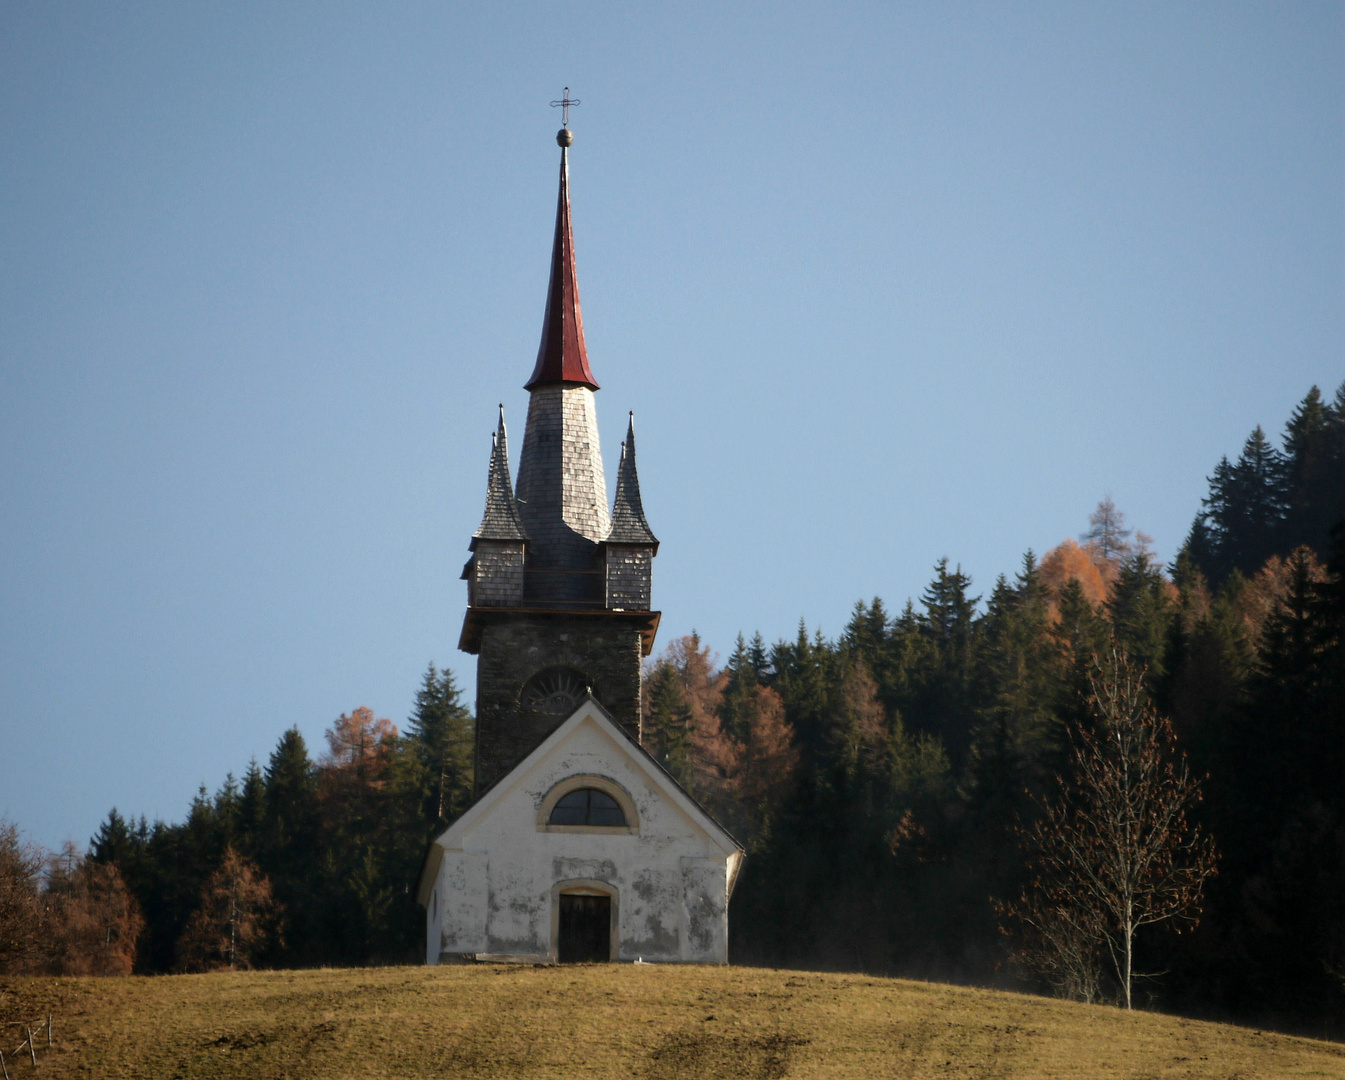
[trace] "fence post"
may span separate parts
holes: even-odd
[[[31,1030],[26,1024],[24,1028],[27,1035],[27,1041],[33,1066],[36,1067],[37,1063],[36,1061],[34,1040]]]
[[[48,1047],[52,1047],[52,1014],[49,1013],[47,1017],[47,1043]]]

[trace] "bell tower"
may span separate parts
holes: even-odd
[[[472,554],[461,575],[468,581],[468,607],[458,647],[478,657],[474,788],[478,795],[517,764],[591,694],[637,740],[641,731],[641,659],[651,651],[661,613],[651,610],[652,560],[659,546],[644,516],[637,477],[633,414],[622,447],[614,504],[610,512],[595,409],[597,384],[587,356],[578,291],[569,195],[568,150],[574,139],[567,123],[556,136],[561,149],[558,203],[549,284],[540,345],[534,369],[525,386],[530,397],[515,491],[511,486],[503,406],[493,438],[484,517],[469,544]]]

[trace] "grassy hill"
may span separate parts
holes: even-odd
[[[872,977],[736,968],[601,965],[557,968],[490,966],[285,971],[144,978],[12,980],[0,990],[0,1019],[55,1014],[56,1046],[47,1051],[39,1039],[39,1074],[51,1077],[583,1077],[823,1077],[882,1078],[1345,1077],[1345,1046],[1227,1026],[998,992]],[[12,1080],[34,1074],[26,1057],[9,1065]],[[5,1028],[5,1056],[20,1041]]]

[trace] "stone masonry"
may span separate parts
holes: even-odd
[[[476,735],[476,791],[480,793],[519,762],[565,719],[566,715],[528,711],[519,699],[527,682],[537,673],[556,668],[575,671],[585,679],[594,697],[607,709],[617,723],[638,740],[640,734],[642,641],[638,621],[612,613],[533,612],[485,616],[479,651]]]

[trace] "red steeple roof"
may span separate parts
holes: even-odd
[[[530,390],[541,385],[564,383],[583,385],[595,391],[599,388],[589,366],[584,338],[577,281],[568,189],[568,166],[566,142],[562,140],[559,195],[549,287],[541,341],[534,371],[524,388]]]

